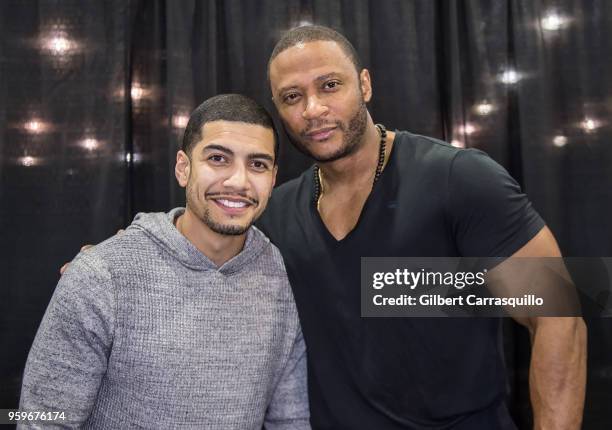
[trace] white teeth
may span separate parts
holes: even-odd
[[[223,199],[219,199],[218,202],[225,206],[233,208],[240,208],[245,207],[248,205],[244,202],[237,202]]]

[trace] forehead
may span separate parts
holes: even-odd
[[[273,130],[260,125],[230,121],[213,121],[205,124],[202,129],[202,139],[198,145],[203,149],[210,144],[221,145],[227,147],[236,153],[250,153],[254,152],[261,153],[267,153],[273,156],[274,152],[275,138]]]
[[[294,81],[307,80],[313,79],[321,75],[332,73],[347,74],[356,74],[355,67],[345,51],[341,48],[339,44],[333,41],[313,41],[315,42],[299,43],[289,48],[277,55],[270,65],[270,82],[273,89],[277,89],[295,83]]]

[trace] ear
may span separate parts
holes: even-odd
[[[272,95],[271,98],[273,105],[277,112],[281,111],[280,110],[278,103],[278,99],[273,96],[275,95]]]
[[[186,187],[189,179],[190,173],[190,160],[188,155],[183,151],[179,150],[176,157],[175,174],[177,181],[182,188]]]
[[[273,169],[272,190],[274,188],[276,181],[278,170],[278,165],[275,165]]]
[[[370,75],[368,69],[364,69],[359,73],[360,82],[363,98],[366,103],[370,101],[372,97],[372,89]]]

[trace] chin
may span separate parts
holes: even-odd
[[[293,145],[302,153],[317,162],[332,162],[343,158],[353,153],[358,147],[357,145],[352,145],[343,139],[339,139],[339,141],[327,141],[315,143],[311,142],[304,143],[303,141],[292,140]]]
[[[208,224],[209,228],[216,233],[227,236],[239,236],[243,235],[247,232],[251,225],[251,224],[246,225],[238,224],[229,224],[217,223],[213,222]]]
[[[345,157],[349,155],[353,152],[351,148],[343,146],[333,151],[328,151],[325,153],[311,153],[310,157],[319,162],[332,162],[340,159]]]
[[[238,221],[237,219],[219,214],[213,214],[209,207],[203,211],[203,213],[199,218],[209,229],[218,234],[229,236],[239,236],[245,234],[254,222],[254,218],[247,215],[246,218]]]

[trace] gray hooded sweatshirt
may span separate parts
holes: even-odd
[[[244,250],[219,268],[200,252],[174,227],[173,220],[185,209],[177,208],[168,213],[139,214],[127,230],[78,255],[61,278],[45,314],[28,357],[22,387],[20,409],[27,411],[63,411],[66,420],[54,422],[71,428],[123,429],[135,428],[262,429],[308,429],[305,350],[293,297],[280,253],[255,226],[248,230]],[[48,428],[52,422],[46,421],[22,426]]]

